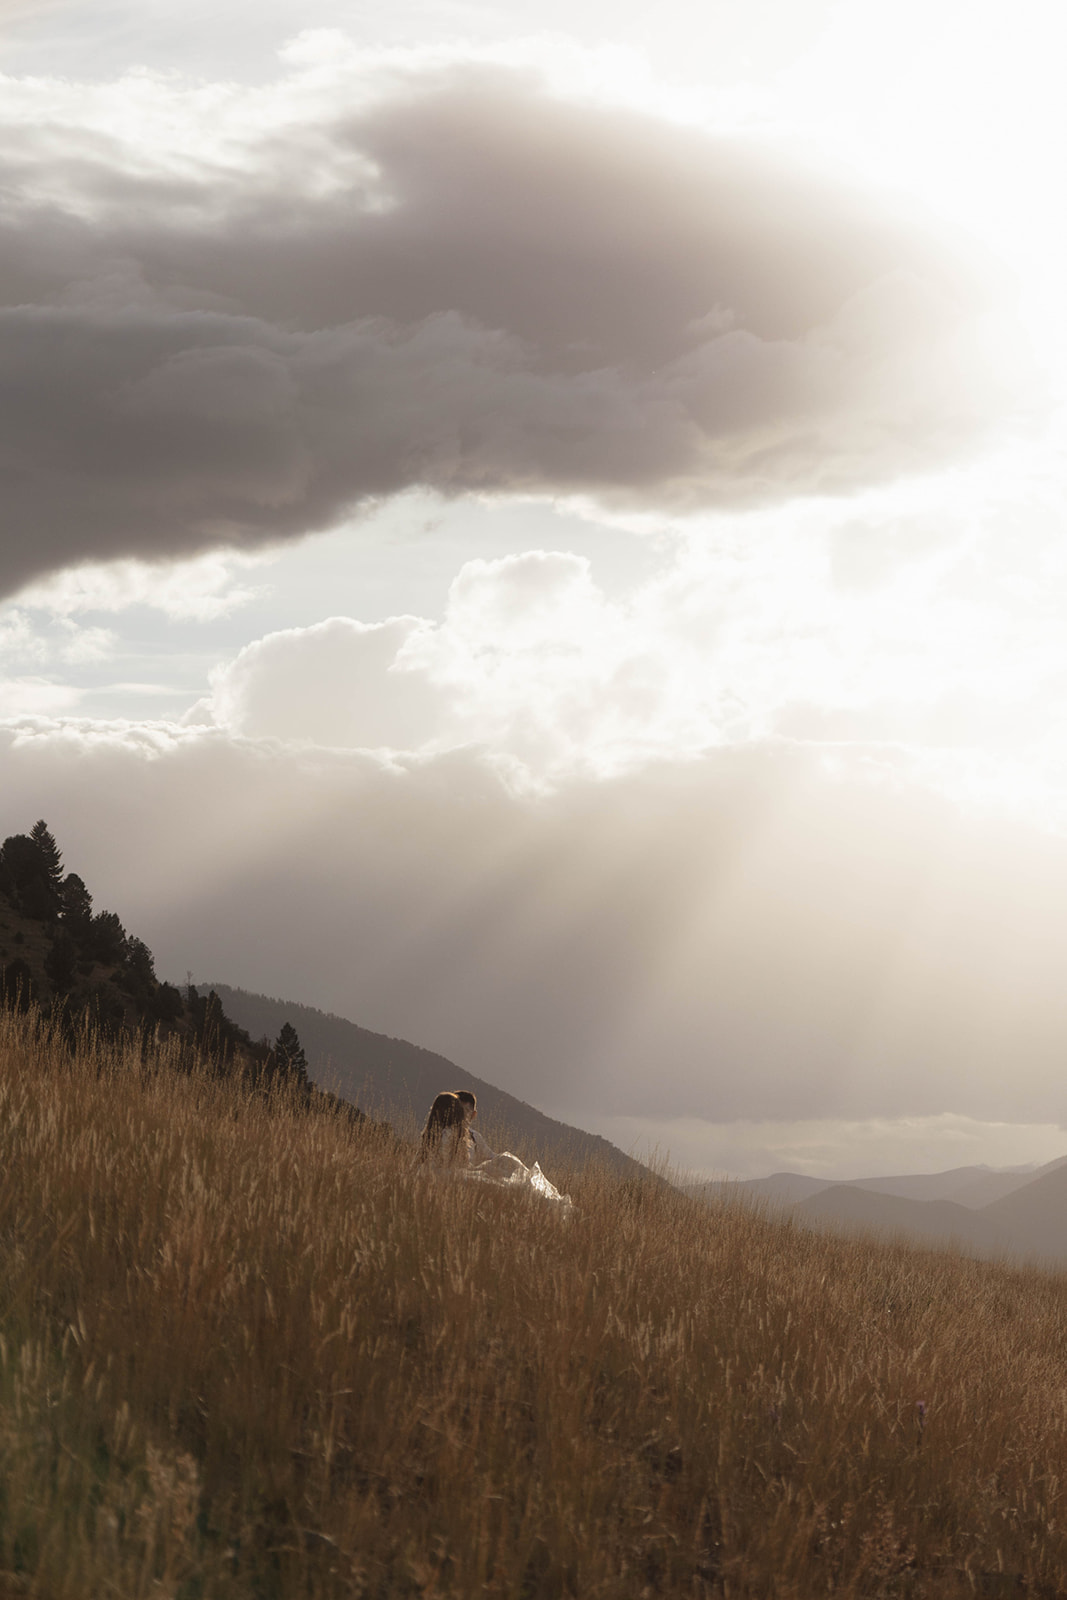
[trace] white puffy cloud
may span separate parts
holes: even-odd
[[[246,647],[213,674],[212,691],[191,715],[237,734],[339,747],[437,751],[474,745],[521,769],[529,783],[553,782],[578,770],[607,773],[647,759],[701,748],[719,737],[716,689],[701,681],[694,652],[679,654],[658,617],[644,616],[624,600],[610,602],[593,580],[589,560],[564,552],[530,551],[492,560],[476,559],[465,564],[452,584],[442,620],[399,617],[373,626],[340,616],[310,627],[277,631]]]
[[[23,607],[12,607],[0,613],[0,662],[7,662],[22,670],[30,663],[41,665],[55,664],[78,667],[106,659],[113,654],[117,643],[116,637],[110,630],[97,626],[81,626],[66,617],[50,619],[44,627]],[[24,709],[41,710],[43,706],[36,704]]]
[[[11,608],[5,613],[0,613],[0,657],[40,661],[47,655],[47,644],[35,628],[31,619],[20,608]]]
[[[328,746],[417,748],[427,742],[437,730],[443,708],[440,696],[420,672],[406,670],[401,659],[406,646],[426,625],[414,618],[396,618],[379,625],[363,624],[347,618],[332,618],[313,627],[276,632],[244,648],[232,663],[216,672],[209,704],[212,720],[234,733]]]
[[[60,643],[57,654],[61,661],[69,665],[78,666],[109,659],[115,652],[118,641],[114,631],[100,626],[83,627],[65,618],[59,630]]]
[[[671,673],[678,670],[660,638],[642,624],[625,600],[611,603],[594,582],[588,559],[561,552],[531,551],[494,560],[468,561],[453,583],[441,625],[421,630],[405,644],[401,658],[437,685],[449,708],[438,735],[440,743],[473,743],[521,762],[529,773],[543,779],[578,770],[609,770],[654,752],[672,752],[715,736],[708,716],[690,715],[671,702]]]
[[[821,744],[878,743],[958,756],[961,794],[997,759],[1010,760],[1050,802],[1062,791],[1067,729],[1059,712],[1067,667],[1060,617],[1065,596],[1061,512],[1031,497],[1026,537],[1005,538],[1014,516],[1008,491],[1000,507],[982,473],[913,495],[894,491],[676,526],[652,570],[609,595],[596,580],[597,564],[570,551],[533,550],[467,561],[454,578],[440,617],[398,618],[373,628],[353,617],[274,633],[216,671],[213,693],[197,712],[236,732],[339,746],[435,751],[474,745],[519,768],[534,785],[630,770],[651,759],[693,756],[709,747],[776,735]],[[414,699],[420,716],[400,711]]]

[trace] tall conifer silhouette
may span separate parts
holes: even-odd
[[[58,894],[63,880],[62,857],[55,840],[44,819],[39,819],[34,825],[31,831],[31,837],[38,848],[49,885]]]
[[[282,1025],[273,1047],[272,1056],[275,1070],[280,1076],[284,1076],[296,1081],[305,1087],[309,1083],[307,1058],[296,1031],[292,1024],[287,1021]]]

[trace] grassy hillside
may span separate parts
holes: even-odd
[[[649,1595],[742,1597],[1043,1595],[1067,1592],[1067,1281],[939,1254],[857,1245],[596,1172],[555,1173],[580,1207],[570,1224],[521,1196],[494,1193],[422,1170],[382,1133],[153,1059],[87,1047],[72,1057],[25,1017],[0,1017],[0,1594],[83,1600],[99,1597],[507,1597],[627,1600]]]
[[[479,1100],[479,1128],[493,1148],[509,1148],[528,1162],[599,1163],[627,1177],[642,1177],[649,1170],[601,1137],[564,1124],[425,1048],[362,1028],[347,1019],[306,1006],[278,1000],[216,982],[212,986],[228,1015],[255,1038],[274,1038],[286,1021],[293,1023],[308,1057],[310,1077],[318,1084],[411,1135],[420,1127],[436,1094],[446,1088],[472,1088]]]

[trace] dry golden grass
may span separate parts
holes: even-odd
[[[738,1211],[711,1211],[657,1184],[627,1185],[601,1174],[551,1173],[573,1192],[580,1214],[568,1224],[539,1204],[416,1170],[388,1138],[154,1062],[89,1046],[74,1060],[25,1020],[2,1018],[0,1034],[0,1592],[70,1600],[117,1597],[521,1596],[616,1600],[647,1595],[771,1597],[1054,1594],[1067,1587],[1067,1281],[930,1252],[843,1242]]]

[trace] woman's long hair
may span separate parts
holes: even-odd
[[[451,1145],[450,1156],[451,1160],[460,1160],[468,1156],[471,1140],[467,1120],[467,1106],[476,1110],[476,1100],[470,1091],[445,1091],[438,1094],[432,1104],[420,1139],[419,1160],[424,1161],[439,1153],[446,1129],[456,1129],[456,1135]]]

